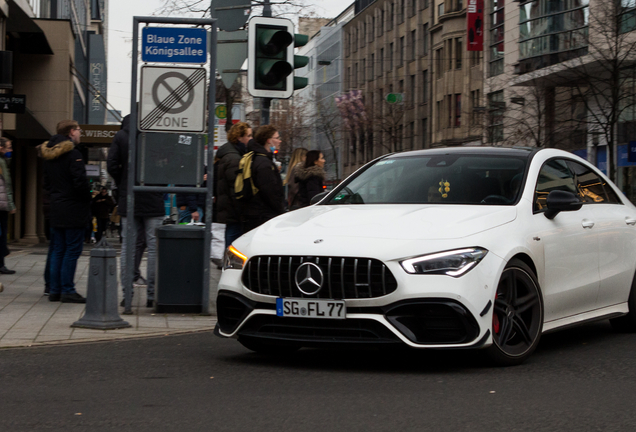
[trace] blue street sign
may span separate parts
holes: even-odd
[[[147,62],[176,63],[196,63],[201,64],[207,62],[207,33],[205,29],[197,28],[163,27],[144,27],[142,30],[142,61]]]

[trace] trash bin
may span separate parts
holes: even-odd
[[[205,226],[189,225],[162,225],[157,230],[157,246],[155,308],[156,312],[198,313],[202,312],[202,303],[204,260],[204,242]]]

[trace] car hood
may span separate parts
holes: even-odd
[[[419,244],[418,249],[422,247],[422,241],[440,244],[445,240],[460,239],[509,223],[516,218],[517,208],[510,206],[414,205],[342,205],[334,206],[320,205],[308,207],[281,215],[247,234],[234,243],[239,249],[243,248],[249,255],[260,254],[308,254],[314,251],[305,250],[306,246],[324,243],[330,254],[337,255],[361,254],[360,248],[391,249],[409,244]]]

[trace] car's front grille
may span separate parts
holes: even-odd
[[[243,283],[249,290],[259,294],[272,295],[283,297],[308,297],[315,298],[348,299],[373,298],[383,296],[393,292],[397,289],[397,281],[388,268],[380,260],[367,258],[335,257],[273,256],[257,256],[251,258],[247,263],[242,276]],[[315,263],[321,269],[323,276],[322,288],[315,294],[309,296],[301,292],[296,285],[296,273],[300,265],[307,262]]]

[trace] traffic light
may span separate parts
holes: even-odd
[[[294,79],[293,68],[304,67],[308,62],[308,58],[303,56],[294,56],[294,47],[306,45],[308,37],[304,35],[294,35],[294,25],[290,20],[281,18],[259,17],[254,17],[249,21],[248,42],[248,92],[255,97],[280,98],[287,98],[291,97],[295,88],[304,88],[307,84],[307,80],[303,78]]]

